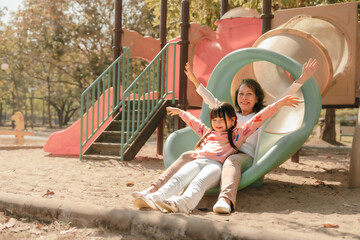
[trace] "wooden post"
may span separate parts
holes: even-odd
[[[262,23],[262,34],[266,33],[267,31],[271,30],[271,19],[274,17],[272,13],[271,12],[271,0],[263,0],[262,15],[261,13]]]
[[[167,0],[161,0],[161,5],[160,26],[160,47],[161,49],[166,45],[167,41],[166,37],[167,19]],[[163,153],[164,132],[165,123],[165,119],[163,119],[160,123],[157,129],[157,154],[162,155]],[[159,89],[161,89],[161,84],[165,83],[164,82],[165,76],[161,76],[162,80],[163,81],[159,81]],[[160,66],[164,69],[165,69],[165,63],[164,66]],[[164,71],[165,75],[166,71]]]
[[[221,18],[228,10],[228,0],[222,0],[221,3]]]
[[[349,187],[352,188],[356,188],[360,187],[360,147],[359,149],[360,141],[360,107],[358,110],[358,116],[353,139],[351,153],[350,165],[349,174]]]
[[[121,46],[122,25],[122,0],[115,0],[115,20],[113,32],[114,32],[113,38],[113,48],[112,46],[113,52],[113,61],[115,61],[121,54],[122,49]],[[120,74],[118,70],[119,68],[120,67],[116,66],[115,71],[115,84],[113,87],[113,106],[117,105],[118,94],[118,90],[120,87],[117,80],[119,75]],[[118,112],[114,112],[113,117],[115,117],[117,113]],[[119,84],[121,85],[121,78]]]
[[[115,22],[113,32],[114,32],[113,49],[113,59],[114,61],[120,56],[121,52],[121,44],[122,24],[122,0],[115,0]]]
[[[180,65],[179,72],[180,70],[179,77],[179,107],[184,110],[186,110],[187,106],[186,91],[187,93],[187,78],[185,72],[184,73],[186,63],[188,60],[188,47],[189,45],[188,34],[190,26],[189,19],[189,0],[183,0],[181,6],[181,21],[180,25],[181,39],[179,43],[180,45]],[[179,119],[178,124],[178,128],[182,128],[186,125],[183,121]]]
[[[33,107],[33,103],[34,93],[32,92],[31,91],[30,104],[31,120],[31,127],[33,130],[34,126],[34,115],[33,111],[34,111]]]

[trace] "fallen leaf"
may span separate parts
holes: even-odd
[[[339,225],[331,224],[324,224],[322,225],[326,228],[339,228]]]
[[[34,228],[39,229],[41,229],[43,226],[43,224],[39,224]]]
[[[47,192],[41,197],[45,197],[50,198],[55,194],[53,191],[47,190]]]
[[[131,187],[135,185],[135,183],[131,181],[131,182],[126,183],[127,188],[128,187]]]
[[[319,180],[315,181],[315,183],[319,185],[324,185],[325,187],[325,183],[323,181]]]

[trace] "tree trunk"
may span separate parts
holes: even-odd
[[[51,91],[50,84],[50,80],[48,77],[47,82],[47,86],[48,90],[47,88],[48,101],[47,108],[48,114],[49,128],[52,128],[51,115]]]
[[[4,125],[3,124],[2,122],[3,116],[2,118],[3,114],[3,104],[1,101],[0,106],[0,126]]]
[[[322,129],[321,136],[320,138],[325,141],[330,142],[336,142],[335,120],[335,109],[326,109],[325,120],[324,125]]]

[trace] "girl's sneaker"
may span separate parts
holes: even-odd
[[[140,209],[145,208],[150,208],[156,210],[161,210],[152,199],[148,197],[140,196],[134,200],[134,205],[138,208]]]
[[[145,189],[145,190],[137,192],[134,192],[131,194],[133,198],[138,198],[142,196],[142,197],[146,197],[149,193],[150,195],[150,191],[147,189]]]
[[[179,213],[183,213],[188,214],[191,212],[183,202],[181,202],[181,199],[177,200],[172,199],[170,198],[171,199],[161,200],[156,200],[155,202],[157,206],[161,209],[165,210],[168,212]]]
[[[167,211],[167,212],[171,212],[175,213],[179,212],[178,206],[174,201],[170,200],[158,200],[154,202],[161,208]]]

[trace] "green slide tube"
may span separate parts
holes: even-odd
[[[242,171],[241,180],[238,188],[239,190],[255,183],[262,183],[263,176],[270,171],[276,168],[292,156],[304,143],[311,133],[319,118],[322,105],[321,96],[318,86],[315,80],[311,77],[301,88],[304,97],[305,111],[303,121],[299,129],[289,133],[283,134],[276,134],[264,132],[265,127],[261,128],[259,143],[257,147],[254,159],[253,164],[249,166],[243,166]],[[247,48],[232,52],[225,56],[216,66],[208,82],[207,88],[218,100],[232,103],[230,91],[232,81],[235,75],[241,68],[250,63],[258,61],[267,61],[277,65],[290,73],[296,79],[300,77],[302,69],[302,65],[293,59],[267,49],[251,48]],[[165,167],[167,168],[184,152],[193,149],[199,138],[189,127],[174,132],[165,141],[163,154]],[[209,126],[209,118],[210,108],[203,102],[200,118],[202,122]],[[207,194],[219,194],[219,187],[207,190]]]

